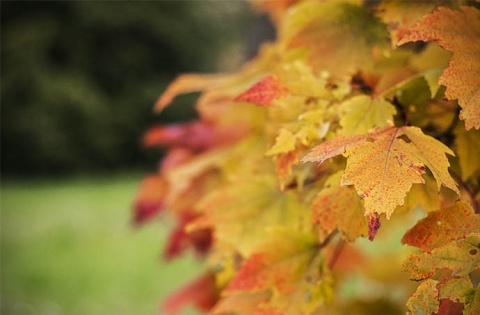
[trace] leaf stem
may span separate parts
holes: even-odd
[[[343,239],[340,239],[336,245],[334,251],[333,255],[327,264],[327,267],[331,270],[332,270],[338,260],[339,257],[346,243],[345,242]]]

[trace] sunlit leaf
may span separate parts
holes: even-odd
[[[448,87],[444,95],[450,99],[457,99],[462,109],[460,114],[460,118],[465,121],[465,126],[467,130],[472,128],[480,129],[480,11],[473,7],[468,7],[464,6],[460,12],[442,7],[440,7],[434,12],[426,16],[410,30],[408,34],[399,41],[398,45],[413,41],[436,41],[439,45],[445,49],[453,52],[449,65],[443,72],[438,82]]]
[[[442,185],[458,192],[455,183],[448,173],[449,162],[445,154],[454,154],[451,150],[435,139],[423,134],[420,129],[413,127],[397,127],[389,127],[378,128],[367,134],[347,136],[339,136],[316,147],[306,156],[301,161],[306,162],[322,162],[329,158],[342,154],[348,158],[344,176],[342,178],[342,185],[354,185],[358,194],[365,202],[365,214],[369,215],[385,213],[389,219],[397,205],[403,205],[405,196],[413,184],[425,182],[422,176],[425,172],[424,165],[429,168],[437,181],[438,188]],[[402,136],[408,136],[405,141]]]
[[[453,275],[461,277],[467,275],[474,270],[480,268],[480,232],[469,234],[464,241],[452,241],[429,252],[418,255],[412,255],[406,259],[402,266],[402,271],[409,271],[411,274],[411,279],[418,280],[425,279],[434,275],[437,270],[442,269],[446,269],[451,270]]]
[[[453,240],[461,240],[471,233],[476,231],[480,231],[480,215],[475,215],[471,206],[464,202],[458,202],[455,206],[428,213],[427,217],[419,221],[413,228],[406,232],[402,239],[402,243],[417,247],[424,251],[430,251]]]

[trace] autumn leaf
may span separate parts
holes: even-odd
[[[396,113],[395,107],[390,103],[384,100],[365,95],[360,95],[351,98],[339,105],[339,110],[341,114],[340,124],[342,127],[342,134],[349,135],[366,133],[371,129],[375,127],[382,127],[393,123],[393,117]]]
[[[167,315],[174,315],[181,314],[182,309],[190,305],[194,306],[201,311],[207,311],[212,308],[218,299],[218,293],[215,284],[215,278],[213,273],[208,272],[189,283],[171,294],[163,301],[162,308],[163,313]]]
[[[388,44],[388,34],[386,29],[379,19],[371,14],[364,8],[350,3],[334,1],[327,3],[306,1],[294,7],[290,12],[280,30],[280,40],[285,46],[288,51],[307,50],[307,60],[315,72],[326,71],[336,78],[345,78],[351,76],[361,67],[367,68],[372,66],[375,58],[375,51],[380,51],[386,48]]]
[[[454,52],[449,65],[443,72],[438,82],[448,87],[444,95],[449,99],[457,99],[462,109],[460,115],[460,119],[464,120],[466,129],[476,128],[480,129],[480,11],[474,7],[464,6],[461,11],[455,11],[444,7],[440,7],[434,12],[426,16],[411,29],[409,33],[398,42],[398,45],[414,41],[436,41],[438,45],[447,50]]]
[[[261,305],[267,302],[271,297],[271,292],[264,290],[266,291],[254,292],[238,292],[229,294],[223,297],[215,306],[210,313],[214,315],[237,314],[267,315],[261,311]]]
[[[438,189],[442,185],[458,192],[455,183],[448,173],[449,162],[445,154],[454,154],[451,150],[435,139],[425,135],[418,127],[391,127],[375,128],[372,132],[362,135],[338,136],[313,148],[311,152],[302,159],[303,162],[322,162],[328,159],[341,154],[347,157],[347,164],[341,185],[354,185],[358,194],[365,202],[365,215],[384,214],[388,220],[397,205],[403,205],[405,196],[414,183],[426,183],[422,177],[425,172],[424,166],[428,167],[432,172],[437,182]]]
[[[453,301],[457,301],[463,304],[467,314],[469,314],[468,311],[474,301],[474,297],[477,290],[474,289],[471,280],[467,277],[455,277],[439,284],[439,299],[448,299]]]
[[[394,0],[390,1],[385,1],[381,2],[377,10],[379,15],[388,27],[391,37],[392,46],[396,45],[399,39],[403,38],[409,29],[414,26],[415,23],[425,15],[431,12],[439,4],[434,1],[419,1],[414,4],[416,5],[411,5],[411,3],[399,0]]]
[[[275,144],[265,153],[266,156],[270,156],[275,155],[282,153],[287,153],[293,151],[295,148],[296,143],[296,139],[295,137],[288,129],[282,128],[279,134],[275,140]]]
[[[419,285],[415,293],[411,296],[407,302],[407,307],[412,314],[417,314],[417,311],[421,311],[425,314],[436,314],[439,309],[438,291],[436,287],[438,281],[430,279],[427,279]]]
[[[458,156],[460,167],[462,174],[462,179],[466,181],[480,171],[480,131],[475,130],[471,130],[467,131],[463,128],[457,128],[455,132],[456,137],[455,139],[456,155]]]
[[[278,226],[290,227],[294,230],[300,230],[307,227],[303,225],[304,217],[308,216],[307,206],[299,202],[292,192],[281,192],[277,180],[273,175],[257,176],[253,178],[244,178],[242,182],[220,188],[212,192],[203,199],[197,207],[204,215],[196,222],[192,223],[191,229],[214,227],[214,237],[237,248],[239,253],[245,257],[250,256],[258,245],[258,240],[264,240],[268,235],[268,230]]]
[[[234,279],[230,283],[225,291],[226,295],[238,292],[261,292],[265,290],[271,290],[272,298],[261,306],[265,314],[310,314],[317,308],[330,299],[332,293],[329,288],[331,279],[325,268],[324,256],[319,253],[315,237],[311,234],[300,233],[295,231],[281,228],[271,230],[274,235],[270,240],[259,246],[254,254],[243,263]]]
[[[160,213],[165,203],[165,199],[168,192],[168,183],[161,175],[151,175],[143,180],[138,192],[134,205],[134,215],[133,219],[136,224],[140,224],[152,219],[154,217]]]
[[[324,188],[317,195],[313,201],[312,206],[312,224],[318,224],[319,232],[319,239],[322,243],[334,230],[338,228],[344,239],[351,242],[360,236],[366,236],[368,232],[366,219],[364,215],[364,209],[358,196],[352,187],[348,187],[340,186],[340,182],[341,172],[331,176],[327,181]]]
[[[461,277],[466,276],[474,270],[480,268],[480,233],[476,232],[471,234],[461,241],[452,241],[442,246],[436,248],[429,252],[418,255],[411,255],[405,260],[402,266],[402,271],[410,271],[412,280],[421,280],[433,276],[438,269],[447,269],[452,271],[452,275]]]
[[[472,207],[465,202],[459,201],[455,206],[428,213],[427,217],[419,221],[413,228],[406,232],[402,239],[402,243],[417,247],[424,251],[430,251],[453,240],[462,240],[468,235],[476,231],[480,231],[480,215],[474,214]]]
[[[163,257],[166,260],[170,260],[179,256],[187,249],[191,247],[194,249],[197,256],[202,257],[206,255],[212,244],[212,233],[211,229],[206,229],[188,232],[185,227],[199,215],[196,213],[186,211],[179,215],[177,227],[172,231],[164,248]]]
[[[160,111],[169,105],[177,95],[192,92],[199,91],[210,88],[222,83],[226,80],[226,75],[204,75],[190,74],[186,74],[179,77],[169,85],[167,89],[163,93],[157,101],[155,105],[155,110]]]
[[[237,101],[242,101],[254,103],[261,106],[271,106],[273,101],[283,96],[288,93],[288,89],[286,88],[284,84],[278,76],[270,75],[265,77],[261,80],[255,84],[245,92],[234,99]]]

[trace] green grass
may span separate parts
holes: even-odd
[[[28,182],[14,181],[2,181],[1,194],[1,315],[29,315],[64,314],[68,315],[125,314],[159,314],[159,301],[170,291],[194,276],[202,270],[200,264],[189,255],[170,264],[162,263],[160,257],[163,243],[170,228],[167,223],[153,222],[140,229],[134,229],[130,224],[130,207],[140,181],[140,176],[123,176],[101,179],[78,179]]]

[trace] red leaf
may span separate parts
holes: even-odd
[[[177,257],[182,254],[185,250],[191,246],[193,247],[197,255],[204,256],[210,248],[212,243],[212,229],[206,229],[196,230],[192,232],[187,232],[185,229],[188,224],[198,217],[198,214],[190,212],[186,212],[181,215],[178,226],[171,233],[163,254],[163,257],[167,260]]]
[[[168,185],[165,179],[158,175],[152,175],[144,179],[138,192],[136,200],[134,204],[134,211],[133,218],[135,223],[138,224],[144,223],[159,214],[164,204],[164,199],[168,189]]]
[[[215,284],[215,277],[213,273],[207,271],[207,273],[196,279],[168,296],[164,301],[162,307],[162,312],[168,315],[174,315],[179,314],[183,308],[191,304],[200,311],[207,311],[211,309],[218,299],[218,293]]]
[[[194,123],[174,124],[166,126],[160,126],[152,128],[145,134],[143,142],[146,147],[165,146],[182,146],[197,150],[202,150],[209,147],[214,140],[214,128],[204,123],[198,122],[192,122]]]
[[[288,93],[288,89],[284,85],[280,78],[274,75],[270,75],[265,77],[235,99],[237,101],[242,101],[254,103],[261,106],[271,106],[273,101],[274,100],[279,98]]]
[[[440,300],[440,304],[439,311],[435,314],[438,315],[455,315],[462,314],[464,308],[463,304],[459,302],[455,302],[449,299],[442,299]]]
[[[439,210],[434,212],[430,212],[427,217],[419,221],[414,227],[407,231],[402,239],[402,243],[417,247],[424,251],[430,251],[437,247],[441,246],[453,240],[464,240],[469,234],[480,230],[480,215],[475,215],[471,206],[464,202],[460,201],[455,206]]]
[[[192,151],[186,148],[182,147],[175,147],[171,149],[170,149],[167,154],[163,159],[161,163],[161,172],[165,172],[174,167],[178,165],[180,165],[186,162],[192,158],[194,154],[193,155]]]

